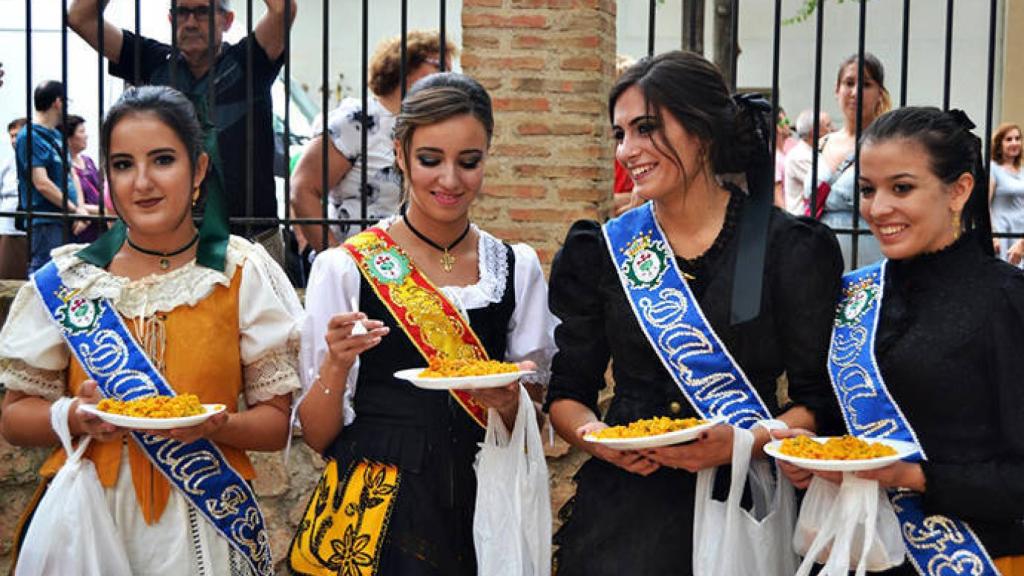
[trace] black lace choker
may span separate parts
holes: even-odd
[[[445,272],[451,272],[454,266],[456,258],[449,252],[467,236],[470,229],[470,224],[468,221],[465,229],[451,244],[445,247],[437,243],[426,236],[416,229],[411,223],[404,212],[402,216],[404,223],[415,236],[432,247],[442,252],[440,260],[442,268]]]
[[[198,231],[186,244],[179,248],[174,250],[165,252],[147,249],[134,243],[131,239],[131,237],[126,235],[126,242],[131,248],[139,252],[147,255],[160,257],[159,265],[162,270],[167,270],[170,265],[170,258],[186,251],[194,245],[199,239]]]

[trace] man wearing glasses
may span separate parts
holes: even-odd
[[[285,26],[285,0],[264,0],[267,10],[248,37],[233,45],[221,40],[235,19],[228,0],[179,0],[170,2],[168,18],[174,30],[174,47],[142,36],[103,21],[103,49],[111,74],[137,85],[151,84],[172,86],[186,94],[195,106],[200,120],[210,131],[205,146],[213,161],[206,183],[208,195],[216,186],[232,217],[276,218],[277,210],[273,172],[274,136],[272,114],[271,87],[282,66],[286,31],[296,16],[296,0],[289,0],[291,21]],[[68,20],[70,27],[95,49],[99,50],[99,1],[106,5],[108,0],[74,0],[69,9]],[[244,224],[232,225],[232,233],[245,235],[262,244],[279,263],[284,262],[284,245],[277,225],[262,223],[247,228]],[[247,166],[252,175],[252,211],[247,211]],[[247,75],[247,53],[252,45],[252,78]],[[247,108],[247,87],[251,82],[253,105],[251,111]],[[247,139],[247,112],[252,114],[252,135]],[[247,163],[247,141],[252,145],[251,163]],[[210,81],[215,82],[211,101]]]

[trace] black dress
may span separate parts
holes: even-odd
[[[678,260],[682,269],[696,278],[688,282],[710,324],[753,384],[773,415],[787,409],[776,400],[776,378],[787,373],[790,400],[838,423],[834,396],[829,387],[825,361],[833,315],[843,264],[837,243],[829,228],[812,220],[795,218],[775,208],[771,214],[760,317],[735,327],[729,321],[732,280],[737,248],[735,226],[746,199],[741,193],[733,192],[722,231],[711,248],[695,261]],[[696,415],[648,344],[624,294],[597,222],[584,221],[574,224],[551,271],[550,308],[562,322],[555,332],[559,352],[554,358],[547,402],[572,398],[597,412],[598,392],[605,386],[604,373],[610,358],[616,391],[604,420],[612,425],[660,415],[682,417]],[[558,576],[653,575],[690,574],[695,474],[665,467],[644,478],[593,457],[577,472],[577,493],[561,512],[566,522],[555,536]],[[831,425],[819,417],[819,428]]]
[[[485,433],[448,393],[420,389],[394,378],[393,373],[397,368],[423,365],[423,358],[363,277],[360,287],[360,308],[368,317],[383,320],[395,337],[384,338],[379,345],[362,353],[354,402],[356,419],[343,429],[326,454],[336,460],[342,478],[348,466],[363,459],[397,465],[402,476],[382,548],[379,574],[401,576],[468,576],[477,574],[472,529],[477,480],[472,465]],[[508,265],[507,287],[500,302],[482,308],[468,310],[469,322],[491,358],[505,358],[509,324],[515,307],[514,252],[506,246]]]
[[[886,386],[916,432],[929,460],[921,464],[927,482],[923,500],[925,514],[945,514],[967,521],[992,557],[1024,555],[1024,406],[1024,273],[1008,264],[984,253],[975,239],[966,236],[948,248],[909,260],[889,262],[875,351]],[[916,574],[908,563],[891,573]]]

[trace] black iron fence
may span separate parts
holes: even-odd
[[[254,217],[253,146],[253,45],[250,41],[246,58],[245,216],[231,217],[232,224],[250,229],[255,226],[276,226],[286,231],[294,224],[322,224],[322,241],[326,245],[328,225],[366,225],[370,223],[367,212],[367,114],[361,120],[361,188],[364,192],[359,218],[329,218],[328,203],[328,148],[322,146],[321,213],[319,218],[297,218],[286,209],[284,217]],[[989,2],[988,47],[984,141],[986,163],[990,160],[995,82],[997,25],[1001,4],[999,0]],[[0,212],[0,217],[23,217],[29,224],[40,217],[59,217],[64,225],[65,242],[69,238],[72,223],[78,220],[109,221],[114,219],[101,199],[97,216],[76,214],[68,209],[68,173],[65,169],[62,184],[62,210],[55,212],[34,211],[30,204],[15,211]],[[813,84],[814,142],[822,133],[820,124],[824,31],[824,15],[832,6],[825,0],[803,0],[812,3],[815,29]],[[330,23],[338,20],[329,1],[323,0],[321,10],[321,115],[324,128],[329,106],[328,88],[332,65],[329,52],[332,30]],[[164,2],[135,0],[134,37],[134,82],[143,78],[140,44],[142,18],[165,18],[167,7],[174,13],[178,7],[178,0],[172,0],[165,6]],[[783,0],[775,0],[772,23],[772,68],[770,98],[774,109],[778,109],[781,32],[784,19]],[[684,45],[690,48],[702,46],[703,0],[676,0],[682,4],[685,16],[682,21]],[[369,53],[369,17],[374,14],[374,3],[363,0],[358,44],[362,59],[360,93],[363,110],[367,110],[367,81]],[[950,108],[951,67],[955,22],[953,0],[947,0],[945,26],[943,108]],[[908,90],[908,53],[910,42],[911,0],[903,0],[899,105],[906,105]],[[95,24],[97,32],[98,117],[105,113],[104,58],[104,2],[100,0]],[[857,61],[857,104],[860,109],[863,95],[865,36],[868,2],[859,2]],[[285,2],[284,35],[284,97],[289,104],[292,99],[292,36],[289,26],[292,16],[290,3]],[[24,0],[25,62],[4,62],[5,67],[24,66],[31,71],[34,63],[33,41],[33,1]],[[418,11],[431,4],[437,11],[440,36],[440,66],[445,67],[447,1],[421,1],[415,3]],[[55,0],[61,2],[61,81],[68,87],[68,34],[68,0]],[[409,2],[402,0],[399,14],[379,14],[381,18],[400,19],[402,40],[401,87],[404,96]],[[730,51],[734,79],[738,49],[740,2],[731,0],[730,41],[724,50]],[[859,224],[859,197],[854,193],[854,208],[849,227],[835,228],[836,233],[854,238],[871,233]],[[664,0],[648,0],[647,53],[653,53],[658,9]],[[31,123],[33,117],[33,74],[26,74],[24,89],[25,115]],[[285,105],[283,122],[283,146],[286,154],[291,140],[291,106]],[[246,38],[253,33],[253,0],[245,0],[246,16],[245,26]],[[210,61],[214,61],[214,10],[208,10]],[[291,204],[292,192],[287,173],[288,160],[284,158],[284,201],[286,207]],[[818,148],[813,147],[809,176],[812,182],[818,182]],[[207,99],[211,110],[217,98],[214,82],[208,82]],[[170,18],[172,48],[177,51],[177,18]],[[852,267],[859,265],[858,242],[852,243]],[[68,160],[68,142],[65,136],[60,143],[66,169]],[[859,171],[860,143],[855,147],[855,182]],[[997,231],[996,237],[1018,237],[1022,235]],[[27,149],[32,150],[32,129],[27,132]],[[858,114],[856,129],[858,139],[863,128]],[[643,6],[641,0],[620,0],[620,11],[625,1]],[[32,228],[27,227],[28,241],[32,242]],[[717,7],[721,0],[706,0]],[[930,5],[939,5],[940,0],[928,0]],[[815,205],[813,186],[810,205]]]

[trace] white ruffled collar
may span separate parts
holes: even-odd
[[[194,306],[211,293],[217,285],[229,286],[237,268],[252,254],[253,246],[241,237],[231,236],[226,250],[225,271],[220,271],[197,265],[194,260],[181,267],[164,274],[153,274],[136,280],[114,275],[105,269],[82,260],[75,255],[85,245],[71,244],[62,246],[53,251],[52,258],[65,285],[72,289],[79,290],[86,298],[104,298],[110,300],[122,315],[135,318],[145,318],[159,312],[168,312],[182,305]]]
[[[475,284],[463,286],[444,286],[439,289],[461,310],[476,309],[500,302],[505,294],[508,276],[508,261],[504,243],[486,231],[472,224],[479,238],[477,247],[478,261],[478,280]],[[395,223],[400,220],[400,216],[393,216],[378,222],[374,226],[386,231]]]

